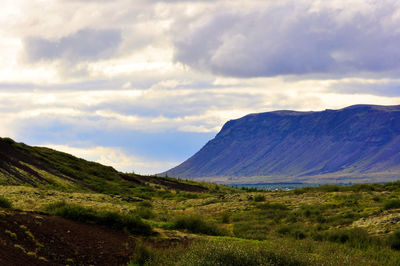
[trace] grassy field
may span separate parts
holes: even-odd
[[[0,186],[0,193],[15,209],[47,213],[85,222],[109,225],[115,229],[126,227],[125,221],[134,221],[133,226],[140,226],[149,230],[147,236],[140,236],[132,227],[128,231],[143,244],[137,248],[137,254],[132,257],[132,265],[313,265],[400,265],[400,216],[400,186],[398,182],[385,185],[358,185],[342,187],[330,186],[271,192],[264,191],[252,192],[211,184],[201,184],[209,190],[202,192],[189,192],[163,188],[162,193],[144,189],[130,195],[114,195],[91,192],[70,192],[23,186]],[[165,239],[176,240],[173,244],[161,247],[156,244]],[[63,211],[53,206],[63,206]]]
[[[299,188],[289,191],[258,191],[254,189],[240,189],[208,183],[202,183],[165,177],[147,176],[119,172],[112,168],[77,158],[68,154],[45,148],[33,147],[7,139],[0,139],[0,216],[5,217],[1,222],[0,245],[8,249],[5,253],[17,250],[25,255],[40,254],[46,258],[57,252],[53,262],[65,261],[64,254],[57,251],[62,249],[63,241],[57,242],[59,246],[45,244],[58,239],[51,239],[53,232],[39,226],[41,222],[45,223],[58,233],[60,238],[71,237],[60,224],[77,228],[75,237],[84,243],[69,247],[77,250],[68,255],[77,264],[86,258],[85,265],[99,258],[92,248],[86,249],[96,241],[104,243],[104,239],[96,238],[98,233],[87,235],[87,230],[109,234],[106,238],[115,240],[107,244],[111,247],[125,243],[123,247],[108,254],[111,263],[121,251],[125,254],[120,261],[130,261],[132,265],[400,265],[400,182],[381,184],[363,184],[348,186],[327,185],[318,187]],[[15,219],[31,225],[30,229],[40,238],[44,247],[38,246],[26,232],[30,230],[15,226]],[[20,258],[21,253],[16,253],[14,258]],[[38,220],[37,215],[47,215]],[[101,253],[107,252],[99,248]]]

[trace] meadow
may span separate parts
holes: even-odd
[[[400,265],[400,182],[385,184],[308,187],[285,191],[255,191],[251,189],[239,189],[208,183],[199,184],[207,190],[200,192],[190,192],[174,189],[144,185],[136,194],[131,196],[90,192],[74,192],[36,188],[27,186],[0,186],[1,202],[7,202],[15,209],[29,212],[33,211],[62,217],[85,223],[108,226],[114,230],[122,230],[138,243],[129,265],[383,265]],[[6,203],[1,207],[10,208]]]

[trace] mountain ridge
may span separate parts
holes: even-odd
[[[400,177],[400,159],[398,155],[400,151],[400,105],[386,106],[362,104],[350,106],[343,109],[305,112],[283,110],[247,115],[241,118],[226,122],[219,133],[198,152],[183,163],[167,171],[166,174],[183,178],[195,178],[230,183],[245,181],[252,181],[291,182],[295,181],[314,182],[330,182],[339,180],[350,181],[370,182],[391,181]]]

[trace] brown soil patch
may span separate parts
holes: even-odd
[[[126,265],[134,251],[135,243],[134,239],[126,235],[121,232],[117,232],[97,225],[85,224],[64,219],[59,217],[55,217],[34,213],[12,212],[4,212],[0,217],[0,265],[73,265]]]

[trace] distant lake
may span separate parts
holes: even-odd
[[[324,184],[303,183],[259,183],[255,184],[228,184],[231,186],[237,188],[254,188],[260,190],[276,191],[281,190],[285,191],[292,190],[297,188],[306,187],[318,187],[324,185]],[[336,183],[333,185],[339,185],[344,186],[351,185],[354,183]]]

